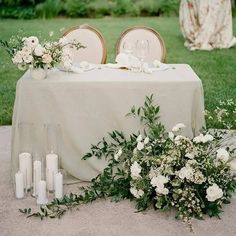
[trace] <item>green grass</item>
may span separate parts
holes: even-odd
[[[60,28],[66,28],[84,23],[88,23],[97,28],[103,33],[107,42],[108,52],[108,61],[114,61],[115,53],[115,43],[120,33],[127,27],[138,25],[144,25],[152,27],[161,33],[165,41],[167,49],[167,63],[186,63],[191,65],[203,82],[205,98],[205,105],[207,109],[212,110],[216,107],[218,101],[232,98],[236,101],[236,47],[229,49],[219,50],[215,50],[211,52],[198,51],[192,52],[187,49],[183,46],[184,42],[179,26],[178,17],[162,18],[152,18],[113,18],[91,19],[63,19],[41,20],[0,20],[0,39],[8,39],[15,34],[21,29],[29,35],[36,35],[43,39],[49,37],[48,34],[51,30],[55,32],[54,38],[61,35]],[[17,80],[21,77],[22,72],[18,71],[12,63],[8,55],[0,48],[0,125],[6,125],[11,124],[11,120],[15,94],[15,88]],[[234,19],[234,32],[236,35],[236,19]]]

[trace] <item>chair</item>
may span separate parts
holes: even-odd
[[[107,51],[105,41],[102,35],[99,31],[92,27],[88,25],[82,25],[80,26],[71,28],[64,33],[63,36],[69,42],[74,40],[75,39],[79,41],[81,43],[86,47],[85,49],[75,50],[77,49],[70,48],[67,50],[71,50],[73,57],[72,59],[74,64],[79,63],[82,61],[86,61],[90,63],[98,64],[102,64],[106,63],[107,53]]]
[[[166,61],[165,60],[166,54],[166,49],[164,41],[159,33],[153,29],[148,27],[140,26],[136,26],[138,27],[134,27],[126,29],[121,35],[118,40],[116,44],[116,55],[124,51],[123,46],[124,42],[128,41],[129,42],[134,45],[137,41],[138,40],[148,40],[149,42],[149,47],[150,49],[148,54],[146,58],[145,59],[146,62],[152,62],[157,59],[158,60],[162,62]]]

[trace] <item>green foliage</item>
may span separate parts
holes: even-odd
[[[129,138],[125,138],[122,132],[116,131],[111,132],[108,139],[103,138],[97,145],[92,145],[91,151],[82,158],[85,160],[94,156],[100,159],[103,157],[107,159],[108,164],[101,174],[94,178],[89,186],[81,188],[82,193],[78,195],[72,193],[65,195],[61,200],[55,199],[50,203],[44,206],[41,206],[39,211],[32,213],[30,208],[28,208],[18,210],[29,217],[39,217],[42,221],[45,217],[54,218],[59,218],[67,211],[79,206],[81,204],[86,204],[101,198],[109,198],[113,201],[119,201],[123,199],[135,200],[138,211],[142,211],[152,206],[163,211],[169,210],[174,207],[177,213],[175,217],[188,222],[192,230],[190,220],[194,217],[202,220],[203,214],[207,214],[211,217],[219,217],[222,210],[222,205],[229,203],[236,189],[236,180],[228,162],[221,159],[216,158],[216,151],[220,147],[218,140],[212,137],[211,141],[203,141],[197,142],[181,135],[179,130],[175,130],[172,138],[168,136],[163,126],[159,121],[159,106],[154,104],[153,95],[145,98],[144,105],[138,108],[132,107],[128,114],[140,119],[141,124],[147,129],[147,134],[145,129],[138,132],[138,134],[131,134]],[[207,192],[209,187],[212,188],[215,184],[218,189],[220,186],[221,196],[216,197],[217,190],[212,194]],[[190,152],[194,153],[193,157],[186,157]],[[139,133],[145,133],[145,138]],[[227,154],[232,154],[234,150],[228,152]],[[142,148],[138,148],[141,141]]]
[[[61,0],[46,0],[46,1],[37,5],[36,8],[37,15],[41,18],[52,18],[58,16],[61,11],[63,6]]]
[[[68,16],[73,17],[88,17],[89,15],[89,11],[88,4],[92,1],[88,0],[67,0],[65,4],[65,11]]]
[[[36,14],[35,8],[31,7],[15,7],[11,6],[13,7],[0,7],[0,18],[5,18],[22,19],[31,19],[36,18],[37,15]]]
[[[15,3],[11,0],[4,0],[2,3],[3,7],[2,7],[4,14],[2,14],[2,18],[16,18],[29,19],[37,17],[44,18],[50,18],[55,17],[59,15],[64,15],[70,17],[98,17],[110,15],[121,16],[148,16],[171,15],[178,15],[179,0],[37,0],[31,0],[25,1],[19,0]],[[16,4],[23,12],[19,18],[19,12],[13,11],[13,6],[14,8]],[[28,7],[32,9],[27,11]],[[30,14],[33,10],[34,14]]]

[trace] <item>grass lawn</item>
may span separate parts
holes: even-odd
[[[28,33],[26,35],[36,35],[43,39],[49,37],[49,32],[54,31],[54,38],[61,35],[60,29],[78,25],[84,23],[88,23],[97,28],[103,33],[107,42],[108,50],[108,61],[114,61],[115,53],[115,43],[120,33],[127,27],[138,25],[144,25],[152,27],[161,33],[165,41],[167,49],[167,63],[186,63],[191,65],[191,66],[202,80],[205,94],[205,105],[207,109],[212,110],[215,108],[218,101],[232,98],[236,101],[236,47],[230,49],[220,50],[215,50],[211,52],[198,51],[192,52],[188,50],[184,47],[184,41],[178,23],[178,18],[174,17],[167,18],[165,17],[158,18],[155,17],[151,18],[113,18],[91,19],[63,19],[41,20],[0,20],[0,39],[8,39],[20,29]],[[11,120],[15,94],[15,87],[17,81],[23,73],[17,70],[10,60],[9,56],[0,48],[0,125],[7,125],[11,124]],[[236,19],[234,19],[234,32],[236,36]]]

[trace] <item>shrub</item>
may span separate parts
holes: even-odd
[[[62,9],[62,5],[61,0],[47,0],[43,3],[41,3],[36,6],[36,11],[38,16],[42,18],[52,18],[58,16],[60,12]]]
[[[65,4],[65,11],[68,16],[73,17],[88,17],[89,15],[89,9],[88,4],[92,1],[90,0],[67,0]]]
[[[37,17],[35,9],[32,7],[2,7],[0,10],[0,18],[5,18],[22,19],[32,19]]]

